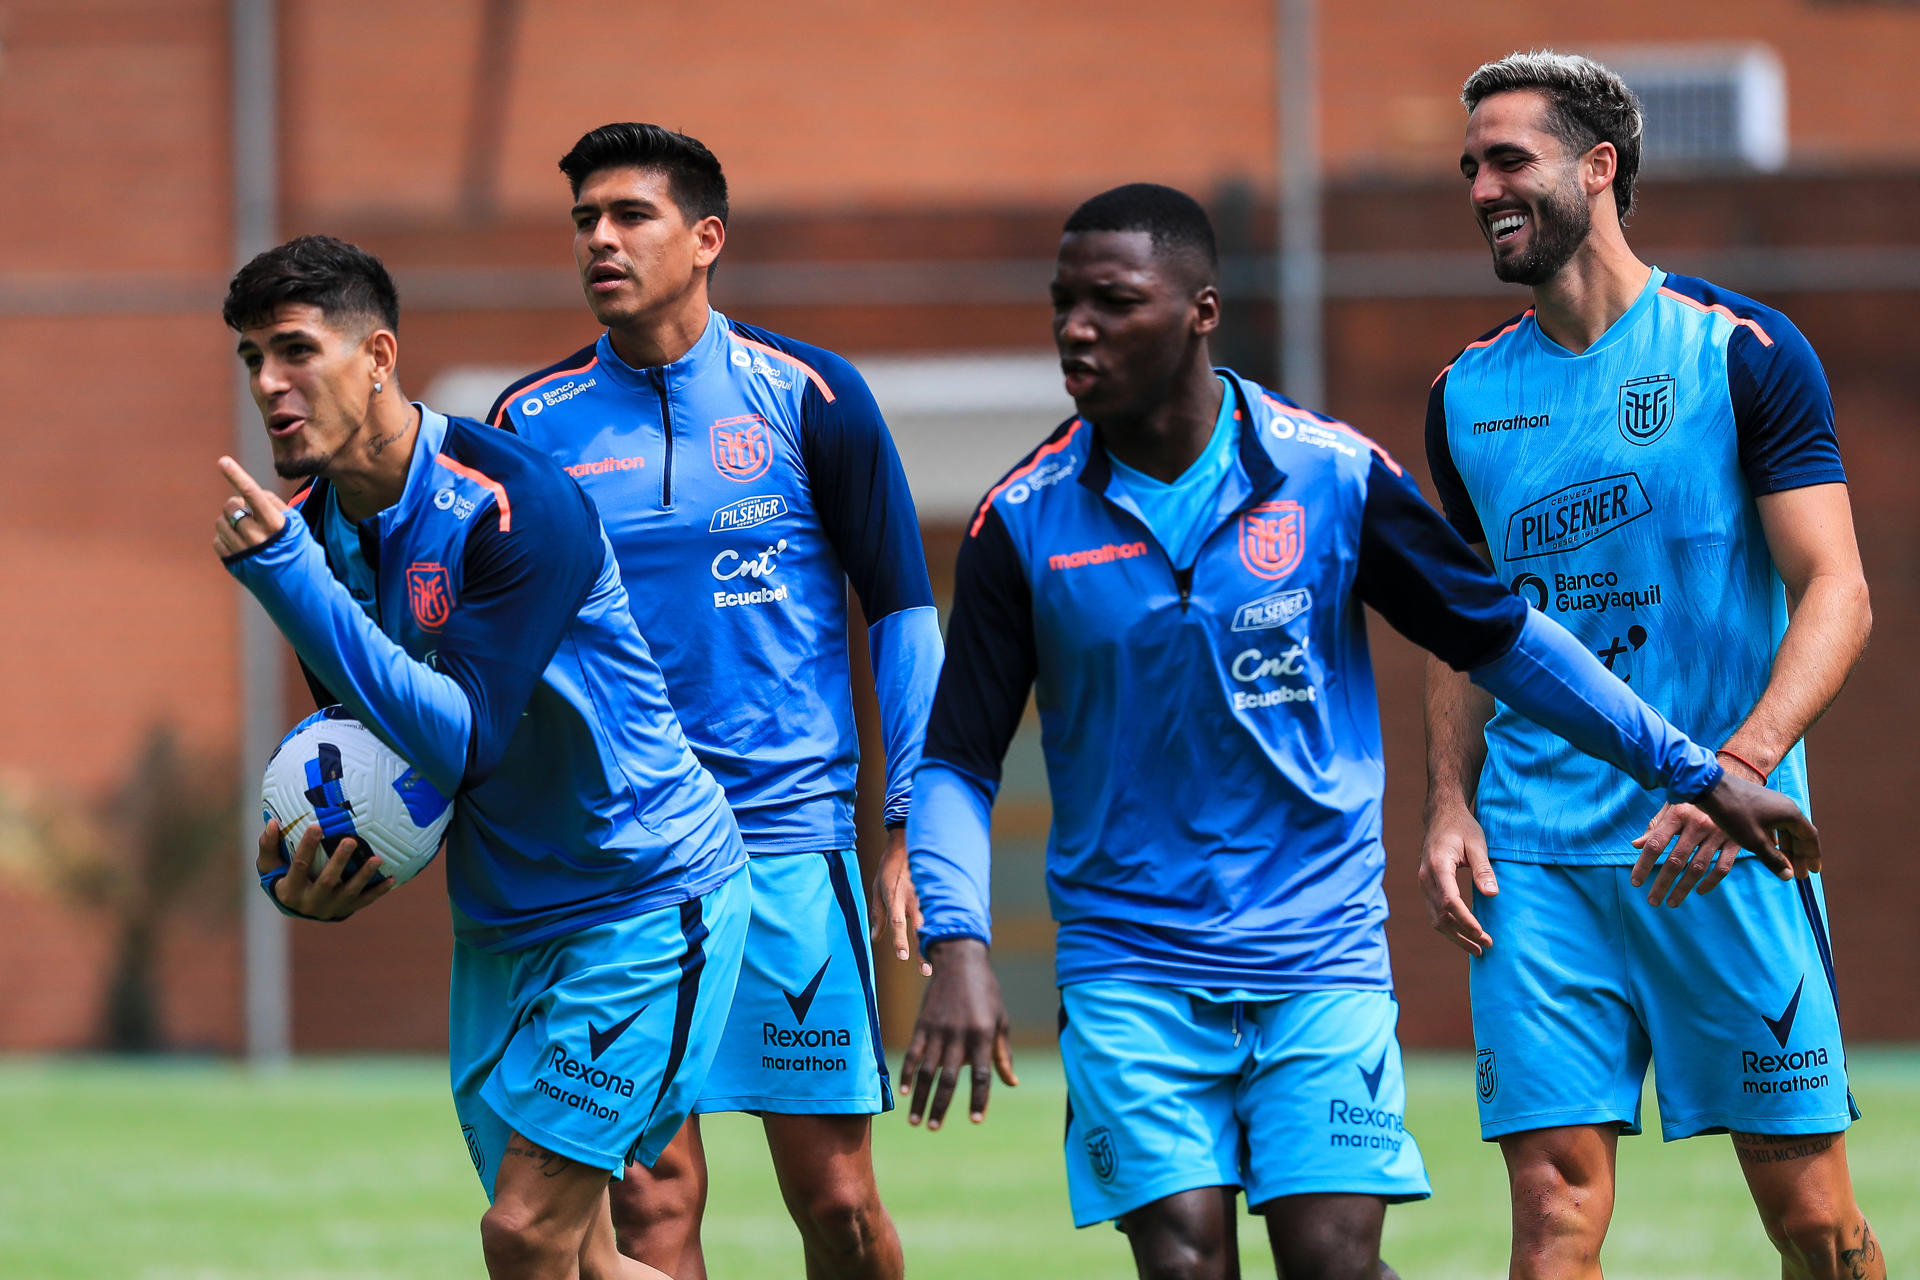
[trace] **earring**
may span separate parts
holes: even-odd
[[[375,382],[373,385],[373,389],[376,394],[383,392],[383,383],[379,382]]]

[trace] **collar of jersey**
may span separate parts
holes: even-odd
[[[730,327],[722,314],[710,307],[706,328],[690,349],[677,360],[661,366],[636,367],[629,365],[614,350],[609,334],[604,332],[596,342],[596,352],[600,366],[612,381],[631,388],[658,389],[663,378],[668,386],[683,384],[695,377],[716,359],[724,359]]]
[[[434,458],[441,452],[449,426],[449,418],[418,401],[412,401],[412,407],[419,411],[421,418],[401,495],[393,504],[370,517],[383,532],[421,491],[423,485],[431,483],[432,477],[422,478],[433,465]],[[305,505],[303,515],[316,537],[325,538],[320,526],[325,522],[329,510],[337,510],[337,501],[330,481],[320,478],[314,482],[309,501]]]
[[[1545,353],[1555,358],[1571,360],[1586,358],[1600,353],[1623,339],[1653,307],[1660,288],[1665,282],[1666,272],[1654,265],[1646,284],[1631,306],[1585,351],[1578,353],[1570,351],[1546,335],[1539,327],[1537,314],[1529,317],[1529,328],[1536,345]]]
[[[1287,410],[1309,418],[1318,416],[1247,381],[1231,369],[1215,366],[1215,372],[1224,379],[1240,417],[1237,448],[1238,467],[1222,490],[1224,509],[1234,509],[1277,488],[1287,478],[1268,452],[1261,437],[1275,410]],[[1113,489],[1111,460],[1096,424],[1084,419],[1091,430],[1078,482],[1116,503],[1119,493]],[[1124,506],[1131,510],[1130,500]]]

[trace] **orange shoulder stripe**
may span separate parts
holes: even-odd
[[[510,531],[511,523],[510,503],[505,488],[498,482],[478,471],[453,460],[444,454],[437,454],[435,460],[439,465],[486,488],[494,494],[499,512],[499,531],[505,533]]]
[[[1381,445],[1342,421],[1302,409],[1297,410],[1318,424],[1347,434],[1362,442],[1371,450],[1397,475],[1403,474],[1403,469]],[[1268,396],[1262,396],[1264,400],[1273,408],[1282,412],[1297,411]]]
[[[1066,434],[1058,440],[1041,448],[1027,463],[1017,468],[990,490],[980,505],[968,532],[969,538],[976,536],[982,527],[987,512],[998,495],[1011,485],[1034,470],[1043,459],[1066,448],[1072,441],[1085,420],[1076,417]]]
[[[747,338],[735,331],[729,331],[733,341],[775,357],[796,367],[806,375],[828,403],[834,402],[836,397],[820,374],[809,365],[788,353],[773,347]]]
[[[597,355],[583,365],[557,371],[515,390],[512,396],[504,400],[490,425],[499,427],[509,407],[520,397],[558,378],[588,372],[597,365]]]
[[[1678,300],[1703,313],[1722,315],[1736,325],[1748,328],[1757,336],[1763,345],[1769,347],[1773,345],[1773,341],[1761,326],[1751,319],[1739,316],[1723,304],[1707,304],[1662,285],[1659,290],[1659,294]]]
[[[1514,321],[1488,337],[1469,343],[1462,352],[1491,346],[1516,328],[1535,312],[1533,308],[1528,308]],[[1449,362],[1436,376],[1430,386],[1437,385],[1438,381],[1451,369],[1458,358],[1453,362]]]

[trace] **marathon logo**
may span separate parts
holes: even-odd
[[[1120,560],[1131,559],[1147,554],[1148,549],[1144,540],[1123,544],[1107,543],[1098,547],[1062,554],[1051,555],[1048,560],[1048,567],[1053,570],[1068,570],[1094,565],[1108,564]]]
[[[748,529],[787,515],[789,510],[784,497],[777,495],[756,495],[732,502],[716,510],[711,519],[708,531],[718,533]]]
[[[615,472],[622,472],[643,468],[645,461],[643,455],[623,458],[607,458],[587,463],[574,464],[566,467],[566,471],[570,476],[578,478]]]
[[[1505,559],[1513,561],[1570,551],[1588,544],[1651,512],[1651,504],[1637,475],[1629,473],[1582,482],[1551,493],[1519,509],[1509,518],[1505,548]]]
[[[1329,1144],[1336,1147],[1381,1150],[1397,1152],[1405,1141],[1404,1119],[1401,1114],[1377,1106],[1337,1099],[1329,1102],[1329,1125],[1348,1126],[1347,1131],[1337,1130],[1330,1135]]]
[[[1473,435],[1490,434],[1514,430],[1533,429],[1548,426],[1550,422],[1550,414],[1544,414],[1533,416],[1520,414],[1506,418],[1473,422],[1471,430]]]
[[[1822,1069],[1829,1065],[1829,1053],[1824,1047],[1778,1054],[1764,1054],[1744,1050],[1742,1054],[1742,1070],[1749,1078],[1742,1081],[1742,1093],[1768,1095],[1813,1091],[1827,1087],[1831,1080]],[[1754,1080],[1753,1076],[1774,1077]]]

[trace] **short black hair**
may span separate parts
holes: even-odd
[[[1623,224],[1633,212],[1637,176],[1641,164],[1643,117],[1640,99],[1615,72],[1590,58],[1544,50],[1514,53],[1478,68],[1464,84],[1460,98],[1470,114],[1484,100],[1499,93],[1530,90],[1542,93],[1548,102],[1544,128],[1574,152],[1582,155],[1603,140],[1613,145],[1618,159],[1612,185],[1619,217]]]
[[[399,324],[399,297],[390,275],[378,258],[347,242],[325,235],[303,235],[257,255],[232,277],[223,307],[223,321],[237,332],[271,323],[280,306],[303,303],[317,307],[332,322],[357,318],[397,332]]]
[[[1082,232],[1148,232],[1157,253],[1187,253],[1204,266],[1204,283],[1213,284],[1218,268],[1218,252],[1211,222],[1203,207],[1191,196],[1174,188],[1153,183],[1131,183],[1097,194],[1080,205],[1067,220],[1062,231],[1066,234]]]
[[[558,163],[576,198],[589,176],[604,169],[629,167],[666,174],[674,202],[689,223],[716,216],[724,226],[729,213],[727,183],[720,163],[711,151],[695,138],[649,123],[622,122],[603,125],[582,136]]]

